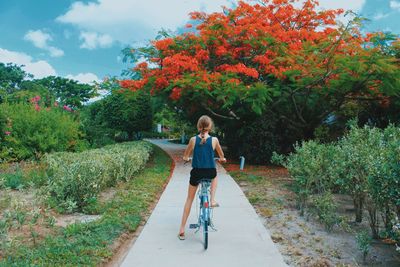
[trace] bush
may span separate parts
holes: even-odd
[[[48,180],[43,192],[47,192],[50,202],[65,212],[71,212],[77,210],[82,210],[85,206],[94,201],[101,190],[107,187],[115,185],[118,181],[128,181],[137,172],[142,169],[149,158],[153,147],[149,143],[143,142],[132,142],[106,146],[103,148],[90,150],[79,153],[58,153],[46,155],[43,160],[47,165],[48,173]]]
[[[335,148],[333,145],[325,144],[321,144],[315,141],[308,141],[301,144],[295,144],[295,151],[285,158],[279,157],[275,154],[272,158],[274,162],[282,164],[286,167],[291,175],[294,179],[294,190],[297,195],[297,202],[302,215],[303,215],[310,196],[316,193],[324,193],[331,190],[334,183],[330,178],[329,174],[333,171],[330,164],[335,153]]]
[[[28,104],[7,104],[5,103],[0,105],[0,119],[2,116],[7,118],[3,139],[0,145],[0,161],[17,161],[34,157],[38,158],[45,153],[57,151],[75,151],[80,145],[81,133],[79,129],[79,123],[69,114],[65,111],[56,108],[48,109],[40,109]]]
[[[313,207],[313,211],[317,216],[319,221],[324,224],[326,229],[330,232],[334,226],[339,223],[339,218],[337,214],[337,205],[333,199],[333,195],[329,192],[328,192],[321,195],[317,195],[313,197],[313,202],[312,200]]]
[[[362,232],[357,233],[356,238],[356,242],[359,249],[362,253],[363,257],[363,260],[364,264],[366,262],[366,258],[370,250],[371,243],[371,239],[367,232],[366,231],[362,231]]]
[[[0,176],[0,180],[4,180],[3,185],[4,187],[14,189],[20,189],[23,183],[23,175],[21,171],[17,171],[16,173],[8,174],[1,174]]]
[[[309,141],[295,146],[295,152],[286,157],[277,154],[273,157],[275,161],[287,167],[294,180],[294,187],[302,212],[311,195],[324,193],[328,195],[314,197],[314,207],[320,220],[325,221],[329,224],[333,223],[333,218],[320,215],[334,208],[325,205],[328,200],[329,192],[338,191],[349,194],[353,198],[355,209],[356,221],[361,222],[364,209],[368,214],[369,223],[373,238],[378,238],[381,230],[380,223],[383,222],[384,232],[398,241],[398,237],[393,229],[394,219],[400,215],[400,128],[390,124],[385,130],[366,126],[360,128],[352,121],[349,131],[343,138],[332,144],[320,144],[314,141]]]

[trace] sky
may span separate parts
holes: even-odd
[[[130,66],[122,62],[121,50],[128,46],[139,46],[147,43],[154,38],[159,30],[164,29],[175,32],[187,23],[189,12],[197,10],[208,12],[222,11],[221,6],[233,6],[236,0],[83,0],[79,1],[71,0],[0,0],[0,62],[7,63],[11,62],[20,65],[24,65],[25,71],[33,74],[35,78],[40,78],[50,75],[56,75],[69,78],[88,83],[95,81],[100,81],[106,77],[115,76],[120,76],[122,71]],[[396,34],[400,34],[400,0],[319,0],[321,9],[339,8],[350,9],[370,19],[364,27],[364,31],[390,31]]]

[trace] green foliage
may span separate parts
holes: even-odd
[[[170,131],[168,135],[172,137],[179,138],[183,135],[190,136],[196,134],[197,130],[183,115],[182,111],[178,109],[170,108],[172,107],[157,101],[160,99],[153,99],[153,104],[155,113],[154,116],[154,123],[157,124],[168,127]],[[162,132],[161,134],[165,136]]]
[[[61,105],[65,105],[74,109],[82,107],[83,103],[93,97],[97,95],[95,86],[80,83],[77,81],[61,77],[49,76],[39,80],[35,80],[35,83],[44,87],[59,101]]]
[[[129,181],[135,173],[142,169],[149,158],[151,153],[151,144],[144,142],[135,142],[131,143],[123,143],[86,151],[79,153],[55,153],[46,155],[43,160],[48,165],[48,179],[47,184],[42,191],[48,194],[50,202],[59,208],[62,212],[71,212],[77,210],[81,210],[96,199],[100,191],[107,187],[114,186],[121,181]]]
[[[272,158],[278,163],[282,163],[287,168],[294,180],[293,188],[297,195],[298,199],[298,204],[301,212],[303,215],[310,196],[315,193],[322,193],[330,191],[333,186],[333,182],[329,175],[332,171],[331,162],[336,150],[333,145],[325,144],[321,144],[315,141],[310,141],[295,145],[295,152],[290,154],[285,160],[276,156],[276,155]]]
[[[44,106],[52,106],[56,99],[62,106],[65,105],[73,109],[82,107],[82,104],[91,98],[97,95],[96,87],[88,84],[82,84],[77,81],[61,77],[50,76],[40,79],[31,79],[29,80],[25,79],[34,77],[22,70],[21,67],[13,64],[6,64],[0,63],[0,103],[4,102],[13,103],[27,103],[33,96],[40,95],[44,100]]]
[[[6,95],[15,92],[19,86],[25,78],[31,77],[32,76],[26,73],[26,72],[22,70],[20,66],[10,63],[6,64],[2,63],[0,63],[0,103],[2,103]]]
[[[287,145],[291,145],[290,140],[294,141],[292,136],[288,135],[289,131],[283,127],[281,123],[273,118],[264,115],[252,120],[252,122],[244,125],[238,124],[236,126],[237,130],[231,130],[234,126],[230,126],[226,129],[225,134],[224,143],[228,146],[229,156],[237,158],[241,156],[245,156],[246,160],[250,162],[261,163],[269,162],[273,152],[277,151],[281,153],[288,151]]]
[[[0,266],[29,266],[33,265],[44,266],[96,266],[101,264],[105,261],[110,258],[113,252],[112,245],[115,240],[123,234],[135,231],[142,221],[143,217],[151,203],[153,203],[169,176],[171,161],[167,154],[155,146],[154,151],[154,155],[145,169],[128,182],[120,185],[117,189],[117,194],[112,199],[101,205],[101,219],[93,222],[85,223],[75,223],[63,228],[56,228],[54,234],[46,236],[44,240],[38,239],[35,247],[24,243],[12,243],[2,250],[3,256],[0,260]],[[1,243],[2,224],[3,220],[0,220],[0,241]]]
[[[120,142],[138,139],[138,133],[151,130],[153,126],[153,119],[150,95],[144,92],[136,93],[128,91],[120,92],[114,89],[111,94],[100,100],[95,102],[84,108],[81,114],[85,133],[89,141],[94,147],[98,147],[116,142]]]
[[[367,231],[363,231],[356,234],[356,242],[359,249],[362,252],[364,264],[366,260],[366,258],[370,250],[372,240]]]
[[[0,174],[0,180],[2,180],[0,188],[2,187],[14,189],[19,189],[22,187],[24,178],[22,173],[20,169],[18,169],[15,173],[5,174]]]
[[[38,158],[45,153],[56,151],[74,151],[79,147],[82,134],[79,129],[79,123],[68,113],[56,108],[35,110],[34,106],[27,104],[10,104],[4,103],[0,105],[0,118],[6,116],[7,120],[5,127],[3,123],[2,141],[0,145],[0,161],[17,161],[34,157]]]
[[[333,227],[339,223],[339,218],[337,214],[337,204],[336,204],[332,194],[329,192],[327,192],[320,195],[317,195],[313,196],[312,203],[312,212],[316,214],[320,222],[325,225],[325,228],[329,231],[331,231]]]
[[[342,138],[333,144],[321,144],[314,141],[309,141],[295,146],[295,152],[286,157],[276,154],[272,157],[275,161],[287,167],[294,180],[294,187],[302,212],[306,206],[311,196],[317,193],[318,198],[312,196],[314,206],[317,210],[317,214],[320,220],[329,225],[334,224],[335,216],[320,216],[325,213],[330,214],[334,207],[329,205],[330,192],[338,191],[352,196],[355,207],[356,221],[361,222],[364,209],[368,212],[369,223],[373,237],[378,239],[380,228],[378,224],[382,221],[388,234],[393,235],[393,223],[400,212],[400,182],[399,178],[400,139],[400,128],[390,124],[385,130],[369,126],[359,127],[354,120],[350,125],[349,132]]]

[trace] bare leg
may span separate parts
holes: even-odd
[[[179,233],[180,234],[185,232],[185,227],[188,217],[189,216],[193,200],[195,196],[195,194],[197,190],[197,186],[193,186],[189,184],[188,190],[188,194],[184,208],[181,224],[180,228]]]
[[[216,204],[215,197],[216,190],[218,181],[218,177],[216,177],[212,180],[211,185],[211,197],[210,195],[211,201],[211,205],[215,205]]]

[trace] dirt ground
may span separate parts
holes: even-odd
[[[329,233],[312,215],[300,216],[295,204],[295,195],[289,188],[292,181],[285,168],[262,166],[253,166],[247,165],[244,171],[239,171],[237,164],[226,164],[225,167],[238,183],[262,219],[264,224],[270,232],[273,240],[277,245],[285,260],[291,266],[391,266],[389,267],[400,266],[400,253],[396,252],[393,244],[387,244],[379,239],[372,242],[370,252],[365,262],[363,262],[362,254],[358,249],[354,233],[364,229],[369,229],[366,215],[362,224],[353,224],[352,201],[347,195],[335,195],[335,199],[338,204],[340,215],[345,217],[347,222],[342,226],[337,226]]]

